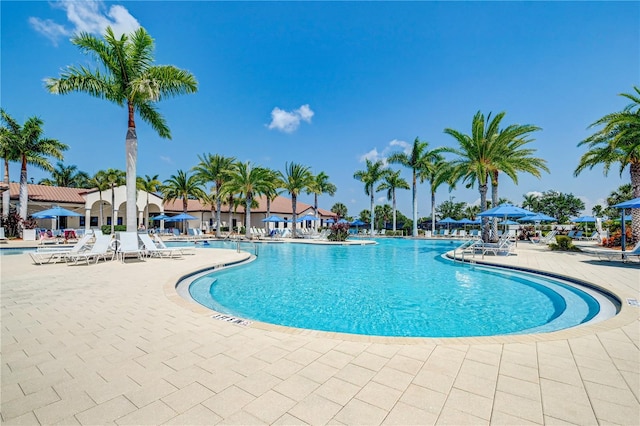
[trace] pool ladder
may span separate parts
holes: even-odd
[[[236,243],[236,249],[238,253],[242,251],[241,248],[241,243],[246,243],[251,245],[253,249],[253,254],[257,257],[258,257],[259,251],[259,245],[253,242],[252,242],[237,240]],[[250,252],[252,251],[250,250],[246,250]]]

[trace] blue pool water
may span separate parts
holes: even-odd
[[[599,313],[599,303],[589,294],[557,281],[533,275],[453,263],[442,259],[440,255],[454,247],[450,242],[401,239],[383,239],[376,245],[350,246],[332,246],[297,244],[260,244],[258,259],[249,264],[212,273],[195,279],[189,289],[191,296],[201,304],[224,314],[275,324],[308,329],[381,336],[444,337],[478,336],[551,331],[574,326],[590,320]],[[235,243],[212,243],[212,247],[235,248]],[[254,246],[247,244],[242,247],[251,252]]]

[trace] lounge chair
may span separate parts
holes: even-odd
[[[537,237],[529,238],[530,241],[535,244],[548,244],[557,234],[557,230],[553,230],[543,237]]]
[[[111,259],[112,261],[116,252],[110,251],[111,247],[112,239],[109,235],[97,235],[95,242],[89,251],[65,254],[65,260],[69,263],[73,262],[75,264],[82,260],[86,261],[88,266],[90,259],[95,259],[96,264],[100,258],[106,259],[111,252]]]
[[[583,236],[580,238],[581,240],[594,241],[599,241],[601,240],[600,235],[598,231],[594,231],[590,236]]]
[[[0,227],[0,242],[5,243],[7,242],[7,239],[5,235],[5,229],[4,227]]]
[[[118,237],[119,242],[117,251],[118,255],[124,264],[125,257],[130,254],[135,254],[138,259],[142,260],[143,258],[144,251],[140,249],[138,233],[134,231],[132,232],[120,232]]]
[[[167,247],[163,248],[157,246],[148,234],[139,234],[139,237],[143,244],[145,253],[150,257],[159,257],[161,258],[166,256],[172,258],[177,254],[177,257],[182,257],[182,251],[177,248],[169,248]]]
[[[34,263],[41,265],[48,263],[55,263],[59,261],[65,260],[67,255],[79,253],[87,248],[85,248],[92,236],[90,233],[82,237],[75,245],[69,248],[62,248],[58,247],[54,248],[48,248],[40,247],[34,252],[28,252]]]
[[[195,254],[195,247],[179,246],[175,246],[177,247],[170,247],[179,251],[181,255],[188,254]],[[158,248],[165,249],[170,249],[158,235],[154,236],[155,243]]]
[[[604,250],[606,249],[598,250],[590,250],[585,253],[596,254],[600,260],[605,260],[609,261],[616,260],[621,260],[625,261],[629,258],[634,258],[640,260],[640,241],[631,251],[626,251],[624,252],[616,250]]]

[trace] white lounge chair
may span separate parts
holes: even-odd
[[[546,244],[550,243],[552,239],[554,239],[557,234],[557,230],[553,230],[543,237],[529,238],[530,241],[535,244]]]
[[[59,248],[61,247],[51,248],[40,247],[34,252],[28,252],[34,263],[41,265],[48,263],[55,263],[64,260],[70,254],[75,254],[87,249],[85,247],[93,236],[90,233],[77,240],[76,244],[69,248]]]
[[[621,260],[625,261],[629,258],[634,258],[640,260],[640,241],[631,251],[626,251],[624,252],[616,250],[591,250],[586,253],[588,253],[597,255],[600,260],[605,260],[609,261],[616,260]]]
[[[139,237],[143,244],[145,253],[150,257],[165,257],[165,255],[170,258],[177,257],[182,257],[182,251],[176,248],[162,248],[157,246],[148,234],[139,234]]]
[[[86,261],[88,266],[90,259],[95,259],[96,264],[100,258],[106,259],[111,252],[111,260],[113,260],[115,252],[111,251],[110,252],[112,239],[109,235],[97,235],[95,242],[89,251],[65,254],[65,260],[69,263],[73,262],[75,264],[82,260]]]
[[[4,227],[0,227],[0,242],[5,243],[7,239],[5,235],[5,229]]]
[[[181,255],[188,254],[195,254],[195,247],[178,246],[174,247],[167,247],[163,240],[159,237],[160,236],[155,235],[154,239],[157,247],[163,249],[175,249],[179,251]]]
[[[118,236],[119,243],[117,251],[118,255],[123,263],[127,255],[131,254],[135,254],[137,258],[142,260],[143,258],[144,251],[140,249],[139,237],[137,232],[120,232]]]

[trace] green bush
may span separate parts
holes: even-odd
[[[111,233],[111,225],[101,225],[101,230],[103,234],[108,235]],[[125,232],[126,230],[126,225],[115,225],[114,230],[116,232]]]
[[[556,243],[549,244],[550,250],[565,251],[582,251],[572,243],[572,238],[566,236],[559,235],[555,237]]]

